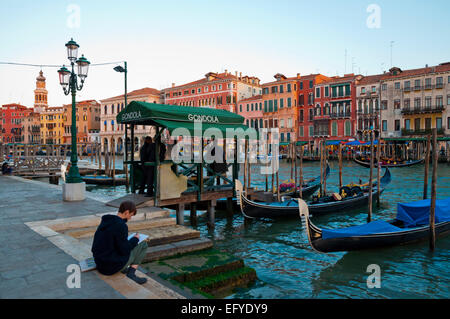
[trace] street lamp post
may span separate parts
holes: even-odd
[[[128,161],[128,131],[127,124],[125,124],[124,151],[124,159],[123,159],[126,177],[126,181],[127,191],[128,191],[129,184],[128,175],[128,164],[125,163]],[[125,91],[124,98],[125,108],[127,105],[127,63],[128,62],[124,61],[124,67],[120,66],[117,66],[113,68],[116,72],[123,73],[124,73],[124,79]],[[133,166],[131,166],[131,184],[133,184]]]
[[[79,46],[72,38],[66,45],[68,57],[71,64],[71,72],[64,66],[59,70],[58,70],[60,83],[62,87],[65,95],[72,94],[72,113],[71,136],[71,165],[68,173],[66,177],[65,187],[63,187],[63,194],[64,200],[84,200],[85,185],[79,173],[77,162],[77,139],[76,116],[76,92],[82,89],[87,76],[90,62],[82,54],[81,58],[77,59]],[[75,63],[76,63],[79,71],[75,74]],[[78,83],[78,77],[80,80],[80,86]]]

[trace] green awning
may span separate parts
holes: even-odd
[[[187,128],[192,135],[195,135],[194,128],[195,121],[201,121],[201,133],[210,128],[218,128],[225,136],[227,128],[234,129],[241,129],[246,130],[249,126],[243,125],[244,117],[234,113],[223,110],[210,108],[181,106],[150,103],[136,101],[132,101],[127,107],[118,114],[116,118],[118,123],[124,124],[147,125],[152,125],[167,128],[171,134],[175,128]]]

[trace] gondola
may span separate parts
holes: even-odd
[[[399,203],[397,209],[397,215],[395,219],[389,222],[380,220],[374,221],[366,224],[340,229],[322,229],[316,226],[310,221],[308,204],[299,198],[299,203],[298,207],[300,216],[310,244],[315,251],[323,253],[342,251],[349,251],[371,249],[407,244],[427,240],[430,236],[429,216],[430,212],[430,199],[416,202],[403,204]],[[436,200],[435,221],[436,219],[435,230],[436,237],[450,234],[450,198],[442,200]]]
[[[306,181],[302,187],[302,198],[306,198],[310,196],[316,192],[320,187],[320,175],[316,177]],[[286,192],[282,192],[281,191],[280,196],[285,196],[298,197],[300,189],[297,186],[297,190],[290,191]],[[327,166],[325,172],[325,178],[326,180],[329,176],[330,172],[330,168],[327,162]]]
[[[297,199],[291,199],[281,202],[266,203],[253,201],[247,198],[241,183],[236,179],[236,185],[241,211],[246,218],[276,218],[297,216],[298,212],[298,203]],[[335,196],[327,196],[320,198],[316,201],[309,201],[308,206],[311,213],[316,215],[351,210],[368,204],[369,196],[369,192],[359,188],[359,192],[352,193],[350,187],[344,186],[341,190],[347,187],[348,195],[340,200],[335,198]],[[387,167],[385,173],[380,180],[380,188],[374,187],[372,191],[372,199],[375,200],[378,198],[379,192],[383,192],[385,188],[391,181],[391,174]],[[376,186],[376,182],[372,185]]]
[[[419,159],[421,160],[416,160],[412,161],[412,160],[399,163],[396,162],[392,163],[382,162],[381,167],[385,168],[388,167],[406,167],[418,164],[423,162],[425,160],[423,159]],[[369,162],[356,159],[357,158],[353,158],[353,161],[358,164],[367,168],[370,168],[370,160]],[[376,163],[374,163],[374,167],[376,167]]]
[[[98,176],[92,175],[85,175],[87,176],[82,176],[83,181],[87,184],[104,185],[115,185],[117,186],[126,184],[126,178],[117,178],[117,176],[114,180],[112,177],[106,176],[96,175]]]

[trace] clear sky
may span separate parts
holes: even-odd
[[[264,82],[273,81],[273,74],[280,73],[287,75],[319,73],[331,76],[347,73],[376,74],[391,67],[391,40],[392,44],[392,64],[405,69],[437,64],[450,61],[450,25],[449,21],[450,1],[444,0],[417,1],[413,0],[341,0],[306,1],[302,0],[279,0],[275,1],[235,0],[129,1],[99,0],[92,1],[70,0],[10,1],[0,0],[0,61],[39,64],[67,64],[65,44],[72,36],[80,46],[80,51],[93,63],[127,60],[129,69],[128,91],[144,87],[165,88],[173,83],[180,84],[202,78],[207,72],[236,71],[259,78]],[[29,107],[33,107],[35,82],[39,68],[0,65],[0,104],[19,102]],[[123,94],[123,76],[113,71],[111,66],[97,66],[90,69],[85,88],[77,94],[77,99],[101,99]],[[43,68],[47,81],[50,107],[70,103],[70,98],[64,95],[58,81],[57,68]]]

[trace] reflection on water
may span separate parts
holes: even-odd
[[[435,253],[430,253],[427,242],[378,250],[357,252],[322,254],[314,252],[309,246],[299,218],[280,220],[254,220],[245,222],[240,211],[230,218],[223,212],[216,212],[216,227],[213,231],[207,230],[205,217],[200,215],[197,230],[214,241],[217,248],[226,251],[244,259],[245,263],[256,269],[259,280],[253,287],[236,291],[230,298],[420,298],[450,298],[450,276],[448,272],[450,264],[450,236],[438,240]],[[381,207],[372,214],[374,219],[389,219],[395,216],[397,202],[421,200],[423,191],[423,165],[391,169],[392,181],[382,196]],[[339,211],[333,214],[313,218],[318,226],[329,228],[346,227],[367,222],[367,209],[359,209],[353,212]],[[368,179],[369,170],[353,163],[344,162],[344,183]],[[450,166],[439,163],[438,176],[438,198],[450,197]],[[381,289],[367,289],[366,281],[369,274],[366,270],[369,264],[378,264],[381,268]],[[125,186],[111,187],[87,187],[90,191],[100,193],[117,198],[125,194]],[[338,179],[337,162],[331,162],[331,174],[327,182],[327,190],[337,191]],[[313,177],[318,175],[320,170],[317,162],[305,163],[304,171],[305,177]],[[258,168],[254,166],[252,176],[252,185],[261,188],[265,188],[265,177],[258,175]],[[280,181],[290,177],[290,164],[282,163],[280,171]],[[190,222],[186,213],[186,223]]]

